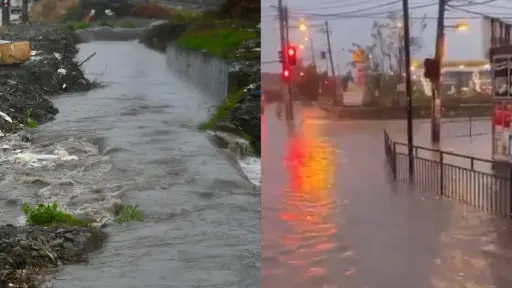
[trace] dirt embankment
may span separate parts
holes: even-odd
[[[0,118],[0,131],[4,133],[15,132],[22,129],[28,117],[40,124],[53,119],[58,112],[56,108],[47,96],[55,95],[68,92],[76,92],[87,91],[97,86],[85,77],[75,57],[78,53],[76,36],[73,32],[67,31],[57,24],[37,24],[35,25],[15,25],[10,27],[8,31],[0,32],[0,39],[12,41],[29,41],[33,55],[30,61],[18,66],[3,66],[0,70],[0,110],[12,118],[13,123]]]

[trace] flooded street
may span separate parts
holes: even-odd
[[[206,118],[208,109],[215,103],[169,71],[163,54],[151,51],[136,42],[92,42],[80,46],[80,58],[84,59],[93,53],[98,53],[84,65],[87,77],[106,83],[107,87],[79,95],[64,95],[53,99],[60,112],[56,120],[36,129],[33,134],[33,145],[20,147],[27,155],[52,154],[57,150],[79,159],[73,160],[62,158],[36,162],[30,161],[2,166],[2,190],[11,192],[1,196],[2,222],[13,222],[20,219],[19,203],[58,201],[63,208],[75,213],[87,215],[99,223],[111,220],[111,212],[122,202],[136,204],[145,215],[145,221],[111,225],[107,230],[110,236],[104,248],[90,256],[90,262],[86,265],[66,266],[52,281],[53,287],[151,287],[155,288],[186,287],[260,287],[260,195],[222,151],[215,148],[208,140],[208,134],[197,130],[197,125]]]
[[[333,121],[321,110],[314,108],[297,108],[295,122],[289,124],[276,118],[275,107],[271,105],[265,108],[262,132],[263,153],[262,232],[262,287],[317,287],[384,288],[408,287],[431,288],[469,287],[474,288],[494,287],[501,288],[511,287],[512,281],[509,271],[512,267],[512,227],[510,220],[498,218],[479,212],[450,200],[391,181],[383,149],[383,128],[398,136],[406,131],[406,121]],[[418,140],[429,136],[421,136],[426,130],[416,120],[415,133]],[[451,145],[457,142],[461,148],[462,140],[452,140]]]

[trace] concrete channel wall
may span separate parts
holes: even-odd
[[[205,93],[214,97],[219,101],[221,101],[228,95],[229,64],[228,62],[201,52],[186,50],[172,43],[167,46],[166,59],[168,66],[187,81],[196,86]]]

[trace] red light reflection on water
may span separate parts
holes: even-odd
[[[336,202],[331,192],[331,186],[334,176],[334,159],[333,150],[329,142],[322,138],[318,131],[318,123],[307,121],[307,114],[306,121],[296,121],[300,124],[297,131],[293,131],[294,126],[289,126],[289,132],[283,164],[287,173],[288,187],[284,194],[278,216],[280,221],[285,222],[290,229],[288,233],[280,235],[280,244],[286,253],[280,255],[280,261],[300,270],[294,277],[299,277],[296,283],[303,282],[308,282],[313,278],[324,278],[329,274],[334,275],[340,271],[329,271],[329,258],[334,256],[339,244],[334,239],[338,231],[333,221]]]

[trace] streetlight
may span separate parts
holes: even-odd
[[[307,26],[306,26],[304,18],[300,18],[298,27],[300,31],[305,31],[307,30]]]
[[[447,29],[451,29],[457,31],[465,31],[469,30],[469,24],[461,21],[453,25],[448,25],[444,27]]]

